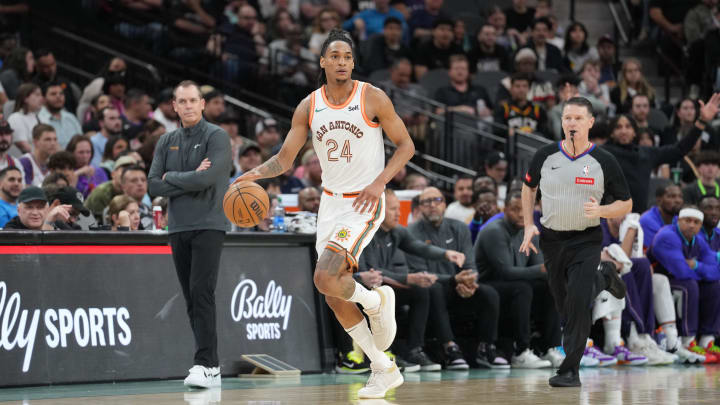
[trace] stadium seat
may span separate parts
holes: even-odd
[[[434,98],[436,91],[440,88],[450,85],[450,81],[447,69],[434,69],[428,71],[419,81],[420,86],[422,86],[430,97]]]

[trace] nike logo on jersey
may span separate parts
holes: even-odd
[[[551,170],[555,170],[560,168],[560,166],[556,167],[551,167]]]
[[[320,109],[316,108],[315,110],[316,114],[318,112],[320,112],[324,110],[328,108],[326,107]]]
[[[452,238],[449,239],[444,242],[447,244],[451,243],[454,239]]]

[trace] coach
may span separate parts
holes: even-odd
[[[180,117],[182,127],[164,135],[158,141],[149,175],[149,190],[152,195],[169,197],[169,238],[176,270],[186,302],[187,310],[196,345],[194,365],[185,381],[185,385],[207,388],[220,385],[220,376],[217,349],[215,290],[223,241],[229,225],[222,208],[222,199],[227,188],[232,164],[230,138],[224,130],[204,120],[202,114],[205,104],[197,84],[191,81],[182,81],[174,90],[173,107]]]
[[[625,287],[612,263],[603,261],[601,266],[601,251],[602,233],[599,225],[600,219],[623,216],[632,210],[632,202],[627,185],[619,165],[613,156],[588,141],[588,133],[594,122],[592,104],[586,98],[576,97],[566,101],[562,114],[562,128],[566,135],[564,140],[541,148],[535,154],[525,177],[522,192],[522,204],[525,226],[524,239],[519,251],[529,254],[531,249],[538,252],[531,240],[539,232],[533,221],[533,213],[538,185],[541,193],[542,207],[540,242],[548,275],[548,283],[560,316],[564,320],[563,341],[566,357],[555,376],[550,379],[551,386],[580,386],[578,369],[591,327],[591,305],[597,294],[606,289],[619,299],[625,296]]]

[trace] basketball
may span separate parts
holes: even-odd
[[[264,189],[256,183],[248,181],[244,181],[231,185],[225,194],[223,201],[223,207],[225,215],[231,222],[240,227],[247,228],[255,226],[267,216],[270,204],[268,195]]]

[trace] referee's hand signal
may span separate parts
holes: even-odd
[[[532,242],[533,236],[539,235],[539,231],[535,224],[525,227],[523,241],[520,247],[519,251],[529,256],[531,250],[537,255],[538,251]]]

